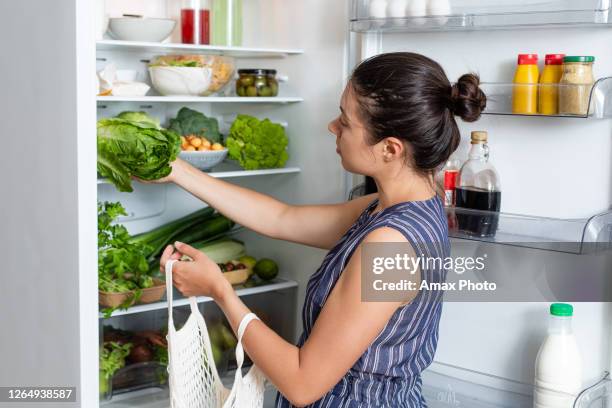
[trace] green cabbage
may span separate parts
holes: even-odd
[[[279,124],[273,123],[268,118],[261,121],[254,117],[246,115],[238,115],[231,127],[230,132],[226,141],[229,157],[238,161],[244,169],[249,170],[283,167],[288,159],[288,155],[286,151],[288,140],[284,128]]]
[[[171,171],[170,165],[177,157],[180,152],[180,137],[172,131],[158,128],[152,123],[136,122],[117,118],[100,119],[97,124],[97,169],[101,176],[109,179],[122,192],[132,192],[131,177],[135,176],[144,180],[155,180],[168,176]]]

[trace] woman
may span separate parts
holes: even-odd
[[[304,331],[297,346],[288,343],[260,321],[252,321],[243,338],[246,351],[254,362],[278,389],[277,407],[301,406],[324,407],[425,407],[421,391],[420,373],[432,362],[437,343],[442,294],[415,290],[398,302],[361,302],[361,253],[364,243],[385,242],[408,242],[416,253],[434,257],[447,257],[450,250],[444,209],[434,190],[433,173],[459,145],[460,135],[454,116],[458,114],[464,121],[476,121],[484,108],[486,99],[479,86],[478,77],[467,73],[451,86],[442,68],[429,58],[413,53],[392,53],[379,55],[365,61],[356,68],[342,96],[339,116],[329,124],[329,129],[336,137],[337,150],[345,170],[373,177],[379,192],[341,204],[313,206],[291,206],[264,195],[212,178],[177,159],[167,180],[174,182],[238,223],[263,235],[330,250],[320,267],[309,279],[303,311]],[[200,252],[185,244],[177,243],[164,251],[161,265],[186,253],[194,262],[178,262],[174,267],[174,284],[185,296],[208,295],[218,303],[235,332],[241,320],[249,311],[223,277],[217,265]],[[422,269],[419,278],[434,282],[444,281],[446,271]]]

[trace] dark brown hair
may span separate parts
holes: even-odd
[[[451,85],[442,67],[431,59],[419,54],[404,52],[396,52],[377,55],[364,61],[356,67],[349,82],[357,96],[360,114],[375,144],[387,137],[396,137],[407,143],[412,155],[410,163],[416,169],[422,172],[431,172],[444,163],[459,145],[460,133],[454,115],[460,116],[466,122],[477,121],[486,105],[486,96],[479,87],[479,77],[474,74],[464,74],[455,84]]]

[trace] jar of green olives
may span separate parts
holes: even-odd
[[[236,82],[236,92],[238,96],[245,97],[270,97],[278,95],[278,82],[276,78],[276,70],[262,69],[242,69],[237,71],[239,76]]]

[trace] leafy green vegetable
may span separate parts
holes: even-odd
[[[219,132],[219,127],[217,119],[213,118],[209,118],[200,112],[191,109],[183,106],[179,111],[176,118],[170,120],[169,129],[183,136],[190,135],[194,135],[207,138],[212,143],[221,142],[221,136]]]
[[[152,117],[145,112],[139,111],[141,112],[133,111],[125,111],[115,116],[120,119],[123,119],[128,121],[137,122],[145,124],[150,124],[154,125],[157,129],[161,128],[159,119]]]
[[[185,67],[198,67],[201,65],[196,61],[169,61],[167,62],[166,62],[165,66]]]
[[[246,115],[238,115],[237,119],[232,124],[229,135],[226,141],[229,156],[233,159],[237,160],[244,169],[249,170],[254,170],[264,168],[274,168],[283,167],[288,159],[288,155],[286,151],[288,140],[284,128],[280,125],[272,122],[268,119],[260,120],[254,117]]]
[[[154,360],[162,364],[167,366],[168,364],[168,349],[164,347],[162,347],[158,345],[154,345]]]
[[[131,184],[131,176],[135,176],[144,180],[156,180],[169,175],[171,171],[170,163],[174,162],[180,151],[180,137],[171,130],[159,129],[152,123],[136,122],[117,118],[99,119],[97,126],[97,140],[98,156],[97,165],[98,171],[103,177],[107,177],[120,191],[129,192],[133,191]]]
[[[105,342],[101,348],[99,357],[100,373],[101,377],[107,380],[111,378],[117,370],[125,366],[125,359],[129,354],[132,347],[131,343],[120,344],[115,342]]]
[[[119,215],[128,215],[120,203],[105,202],[104,204],[98,203],[98,289],[105,292],[120,293],[135,291],[119,308],[127,308],[137,301],[141,294],[141,289],[154,286],[146,256],[149,250],[148,245],[138,242],[131,242],[131,238],[126,228],[122,225],[113,223]],[[104,311],[108,317],[114,309],[110,308]]]

